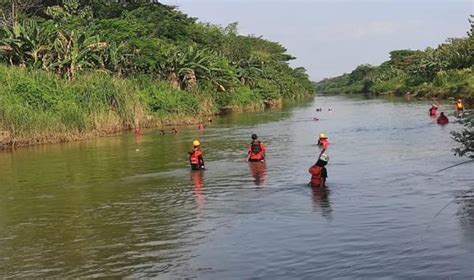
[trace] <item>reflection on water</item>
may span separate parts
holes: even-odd
[[[196,200],[196,203],[198,207],[198,209],[200,209],[204,206],[206,198],[205,199],[204,188],[204,170],[193,170],[189,172],[191,173],[191,179],[193,183],[194,187],[193,189]]]
[[[264,185],[267,174],[266,162],[249,162],[249,168],[252,175],[254,179],[254,182],[256,186],[262,186]]]
[[[315,102],[303,106],[253,113],[235,114],[215,119],[202,133],[193,126],[180,129],[177,135],[150,130],[137,138],[130,134],[74,143],[36,147],[0,154],[0,278],[85,278],[234,279],[379,279],[387,276],[397,279],[470,279],[474,274],[474,234],[472,181],[472,165],[463,165],[441,172],[434,172],[464,160],[452,155],[453,141],[448,133],[459,125],[452,123],[444,127],[437,126],[426,113],[429,103],[334,97],[318,97]],[[310,178],[308,169],[320,153],[315,140],[322,131],[330,140],[327,188],[310,188],[306,186]],[[248,136],[255,132],[265,140],[267,161],[263,163],[247,163],[246,158]],[[193,139],[201,139],[207,171],[190,172],[187,154]],[[316,113],[319,121],[313,121]]]
[[[331,219],[331,215],[332,211],[330,201],[329,199],[330,193],[329,187],[311,187],[312,191],[313,204],[315,208],[320,210],[323,216],[329,219]]]

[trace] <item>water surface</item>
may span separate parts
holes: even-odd
[[[146,131],[141,139],[129,134],[76,143],[36,147],[0,154],[0,278],[154,277],[162,279],[198,278],[203,279],[261,279],[370,278],[388,278],[469,279],[474,278],[474,223],[473,164],[467,164],[442,172],[435,171],[464,160],[453,156],[450,150],[455,144],[449,134],[457,125],[438,126],[427,115],[429,104],[341,97],[318,97],[315,102],[307,105],[257,113],[236,114],[217,119],[201,134],[195,126],[180,130],[180,134],[160,136],[157,130]],[[327,190],[306,187],[309,178],[308,170],[319,151],[315,143],[320,132],[328,134],[330,141]],[[250,165],[245,161],[246,147],[252,133],[258,133],[267,147],[268,163]],[[188,169],[186,156],[193,138],[201,139],[208,171],[192,172]],[[315,107],[323,107],[323,112],[316,112]]]

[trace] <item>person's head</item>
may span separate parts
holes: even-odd
[[[322,132],[319,136],[320,139],[327,139],[328,138],[327,135],[326,135],[323,133]]]
[[[194,148],[196,148],[200,147],[200,141],[198,140],[194,140],[193,143],[192,142]]]
[[[257,140],[258,137],[257,134],[252,134],[251,136],[252,140]]]
[[[440,116],[445,116],[443,111],[442,113],[441,111]]]
[[[458,102],[462,102],[462,99],[459,98],[457,101]]]
[[[437,108],[437,105],[436,104],[432,104],[432,108]]]

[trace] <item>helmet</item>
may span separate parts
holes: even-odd
[[[462,99],[458,99],[457,102],[462,102]]]
[[[251,138],[254,140],[256,140],[258,138],[257,134],[252,134]]]
[[[325,162],[328,162],[329,160],[329,156],[327,154],[323,153],[320,157],[320,161],[321,160]]]
[[[321,133],[319,136],[319,138],[325,139],[328,138],[324,133]]]
[[[193,146],[195,147],[200,146],[200,141],[196,140],[193,141]]]
[[[435,104],[432,104],[432,107],[438,108],[439,107]]]

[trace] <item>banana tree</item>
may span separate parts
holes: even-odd
[[[182,49],[172,47],[164,51],[162,57],[157,66],[159,73],[167,79],[173,89],[179,89],[181,88],[189,90],[194,90],[198,84],[198,79],[203,79],[208,76],[211,72],[209,67],[210,57],[205,50],[199,50],[192,46]]]
[[[29,67],[42,68],[45,56],[51,51],[51,33],[39,26],[33,21],[23,21],[23,22],[16,24],[11,28],[3,26],[0,31],[0,55],[4,57],[10,64],[14,65],[31,66]]]
[[[67,77],[69,80],[73,80],[77,73],[77,71],[90,67],[98,63],[99,59],[98,53],[107,47],[107,43],[101,42],[97,36],[88,36],[84,33],[77,33],[72,31],[70,32],[58,32],[56,39],[54,42],[54,57],[52,58],[54,61],[49,67],[57,73]]]

